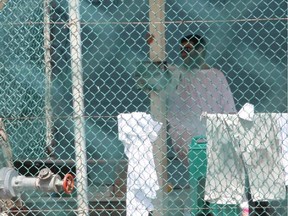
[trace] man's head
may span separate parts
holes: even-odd
[[[206,55],[205,48],[206,42],[203,36],[197,35],[187,35],[180,40],[181,48],[181,52],[180,54],[184,62],[187,66],[191,66],[195,67],[199,66],[204,63],[205,55]]]

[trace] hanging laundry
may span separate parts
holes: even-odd
[[[236,114],[207,114],[207,176],[205,190],[205,200],[220,204],[224,204],[229,203],[234,204],[241,203],[245,198],[245,173],[246,171],[249,179],[251,193],[253,201],[270,200],[280,200],[285,198],[285,175],[283,165],[283,154],[279,134],[281,130],[279,126],[280,113],[254,113],[254,107],[248,104]]]
[[[151,115],[140,112],[135,112],[131,113],[126,113],[118,115],[118,139],[123,142],[125,149],[125,153],[128,159],[127,187],[126,204],[126,216],[148,216],[149,212],[153,210],[154,208],[152,200],[156,198],[157,192],[159,189],[159,185],[154,161],[152,144],[157,138],[162,125],[162,123],[157,122],[152,119]]]

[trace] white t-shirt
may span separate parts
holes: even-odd
[[[223,73],[215,68],[189,71],[179,68],[169,68],[174,75],[174,85],[172,80],[171,88],[168,92],[167,99],[167,117],[169,122],[170,128],[169,132],[172,139],[176,142],[175,144],[176,152],[184,150],[184,151],[188,152],[189,143],[191,143],[192,137],[199,135],[205,135],[206,128],[205,123],[200,121],[201,112],[216,113],[235,113],[236,111],[235,105],[232,94],[227,81]],[[180,136],[182,140],[178,140]],[[179,80],[177,84],[175,81]]]

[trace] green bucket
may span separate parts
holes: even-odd
[[[240,209],[238,205],[231,205],[229,204],[221,205],[213,203],[209,203],[204,201],[205,184],[207,168],[207,157],[206,150],[207,140],[205,136],[195,136],[192,140],[189,150],[189,164],[190,185],[192,190],[191,195],[192,193],[192,197],[191,216],[204,215],[210,213],[214,216],[236,216],[240,215]]]

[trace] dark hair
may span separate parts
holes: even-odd
[[[195,44],[195,49],[197,50],[201,48],[205,49],[206,41],[204,37],[196,34],[195,35],[191,34],[192,35],[188,35],[184,37],[179,41],[182,43],[189,42],[193,43],[194,46]]]

